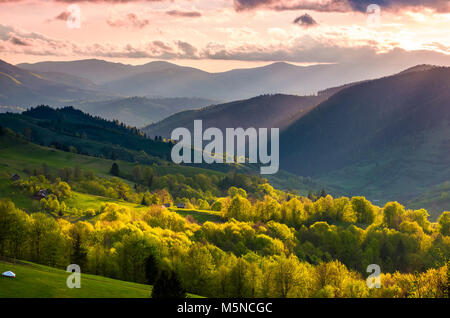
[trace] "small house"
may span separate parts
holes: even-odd
[[[48,197],[49,193],[50,192],[46,189],[42,189],[40,190],[35,194],[34,198],[38,200],[40,200]]]
[[[177,207],[177,208],[181,209],[185,209],[186,205],[184,203],[181,203],[176,205]]]
[[[20,180],[20,176],[18,174],[14,174],[10,179],[12,181],[16,181]]]
[[[165,206],[163,207],[170,208],[171,204],[170,206],[170,203],[167,203],[163,205]]]
[[[11,271],[7,271],[3,273],[2,274],[3,277],[15,278],[16,276],[16,274]]]

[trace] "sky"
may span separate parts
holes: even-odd
[[[411,55],[420,56],[424,63],[437,63],[450,65],[450,0],[86,0],[82,1],[64,0],[0,0],[0,58],[10,63],[67,60],[95,58],[130,64],[143,64],[156,60],[164,60],[213,72],[264,65],[279,61],[302,65],[322,63],[366,63],[371,60],[408,59]]]

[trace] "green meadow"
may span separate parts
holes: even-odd
[[[27,262],[20,262],[20,264],[16,264],[0,261],[0,273],[9,270],[17,274],[16,278],[0,277],[0,298],[106,298],[149,298],[151,294],[152,286],[141,284],[117,280],[89,274],[81,274],[81,288],[77,288],[71,289],[67,287],[66,281],[70,274],[63,270]]]
[[[8,197],[20,208],[32,212],[39,208],[39,201],[35,200],[28,196],[25,196],[18,188],[14,187],[12,181],[8,179],[10,174],[16,173],[23,177],[27,175],[22,171],[27,167],[38,167],[45,163],[50,169],[54,169],[78,166],[84,170],[92,170],[96,175],[106,178],[111,178],[109,171],[111,166],[114,161],[106,159],[87,156],[66,152],[16,140],[13,142],[9,139],[0,137],[0,197]],[[90,209],[98,210],[107,203],[114,203],[138,211],[144,211],[147,207],[137,204],[100,196],[72,191],[72,197],[65,202],[69,208],[76,208],[81,210]],[[210,174],[223,175],[221,172],[212,171],[199,168],[179,166],[152,166],[160,175],[181,173],[186,176],[191,176],[203,172]],[[219,213],[212,211],[191,210],[171,208],[171,210],[183,216],[191,215],[197,222],[202,223],[207,221],[220,222],[221,218]],[[125,175],[130,174],[133,167],[133,163],[122,161],[116,161],[120,166],[121,172]],[[122,178],[122,180],[131,186],[134,184],[130,181]],[[78,220],[77,216],[70,216],[72,221]]]

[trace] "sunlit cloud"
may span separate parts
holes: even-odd
[[[149,25],[150,21],[149,20],[144,18],[140,18],[134,13],[128,13],[122,16],[110,17],[106,20],[107,24],[113,27],[127,27],[138,28],[142,28],[148,25]]]

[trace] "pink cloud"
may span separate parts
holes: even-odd
[[[128,27],[139,28],[143,28],[148,25],[149,25],[150,21],[147,19],[140,19],[136,14],[132,13],[129,13],[125,15],[125,16],[117,18],[108,18],[106,22],[107,22],[107,24],[113,27]]]

